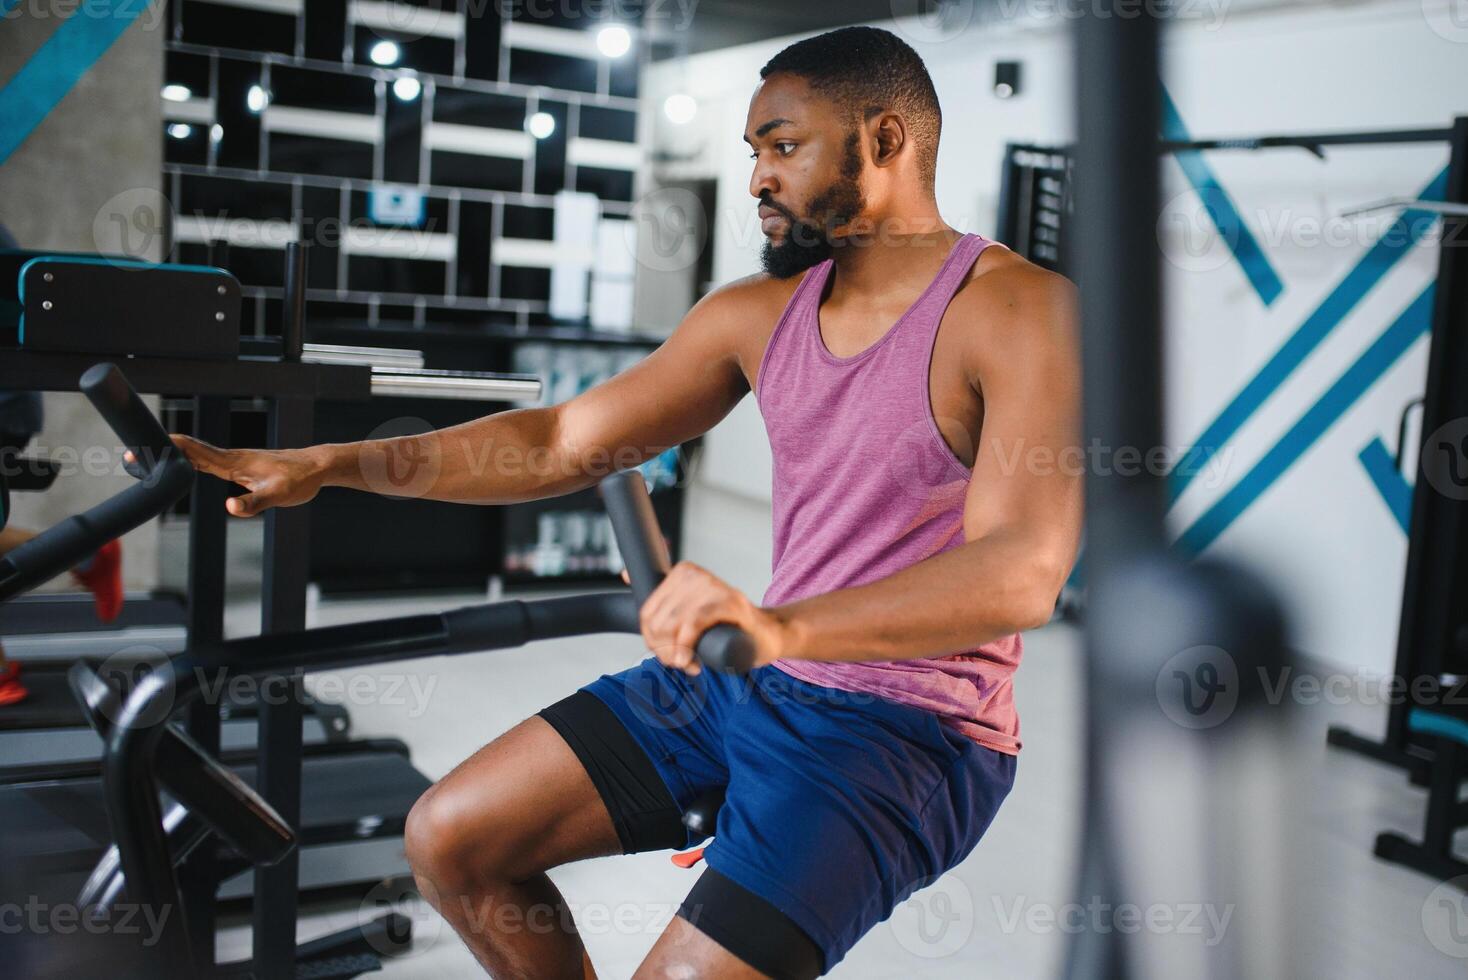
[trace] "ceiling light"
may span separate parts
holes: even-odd
[[[555,117],[545,112],[536,112],[528,119],[528,129],[531,135],[538,139],[546,139],[554,133],[556,126]]]
[[[664,111],[669,120],[680,125],[688,123],[695,117],[697,110],[697,102],[692,96],[685,93],[676,93],[667,97],[664,103]]]
[[[631,34],[626,28],[619,25],[615,25],[602,28],[597,35],[596,41],[599,51],[608,58],[617,58],[623,56],[631,49]]]
[[[412,101],[420,95],[422,87],[418,79],[412,76],[402,76],[395,80],[392,87],[394,95],[401,101]]]
[[[394,41],[382,40],[372,46],[369,53],[370,60],[375,64],[382,66],[389,66],[397,63],[401,56],[400,48]]]

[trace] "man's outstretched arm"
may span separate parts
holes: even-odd
[[[646,358],[611,379],[559,405],[502,412],[420,435],[276,451],[220,449],[180,435],[173,438],[199,470],[243,486],[249,493],[229,500],[226,508],[235,516],[250,517],[271,507],[304,504],[326,485],[372,492],[404,493],[380,475],[394,471],[429,475],[408,481],[408,493],[426,499],[475,504],[501,504],[564,494],[589,486],[612,472],[633,466],[706,431],[725,416],[748,389],[738,362],[736,336],[746,325],[740,320],[742,282],[712,292],[690,311],[668,340]]]
[[[1026,265],[1006,272],[1004,285],[987,288],[985,305],[969,313],[956,303],[952,311],[965,323],[970,378],[983,397],[984,419],[964,512],[965,543],[874,582],[764,609],[696,565],[681,563],[643,610],[643,631],[651,649],[668,665],[696,669],[691,647],[708,626],[721,621],[736,623],[754,636],[761,664],[782,658],[833,661],[891,661],[956,653],[1046,622],[1075,559],[1082,525],[1082,460],[1080,450],[1080,365],[1074,289],[1066,280]]]

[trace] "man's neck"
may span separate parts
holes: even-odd
[[[875,219],[861,233],[843,237],[833,248],[833,288],[837,280],[843,300],[884,295],[910,277],[927,281],[962,233],[948,226],[937,213],[918,217]]]

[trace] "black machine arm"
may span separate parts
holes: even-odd
[[[79,514],[65,520],[0,557],[0,603],[37,586],[81,562],[102,545],[160,514],[190,490],[194,470],[181,455],[173,451],[166,433],[116,366],[103,362],[84,372],[79,386],[119,438],[145,466],[143,481]]]
[[[670,565],[663,537],[642,477],[636,470],[629,470],[612,475],[603,481],[599,488],[623,558],[639,608],[666,575]],[[747,673],[754,664],[754,647],[750,637],[733,625],[719,624],[706,631],[697,643],[696,653],[703,664],[717,670]]]

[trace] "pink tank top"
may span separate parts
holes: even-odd
[[[955,243],[933,282],[886,334],[865,350],[848,358],[832,355],[819,335],[818,310],[833,264],[830,259],[808,270],[779,319],[761,361],[755,392],[773,452],[773,577],[762,604],[776,605],[877,580],[964,542],[963,509],[971,473],[947,446],[931,414],[928,379],[933,347],[944,311],[988,240],[970,233]],[[1022,655],[1022,639],[1016,633],[971,650],[940,657],[888,662],[777,661],[775,667],[811,684],[877,696],[937,713],[941,721],[989,748],[1015,755],[1021,747],[1011,679]]]

